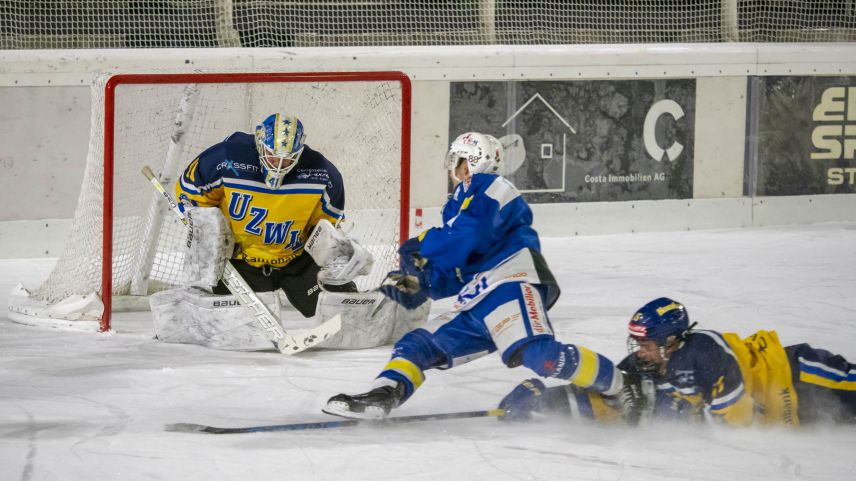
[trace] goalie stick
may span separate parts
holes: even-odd
[[[285,331],[277,319],[251,288],[229,260],[225,266],[222,280],[231,293],[236,296],[241,304],[251,311],[253,318],[262,328],[280,353],[292,355],[313,347],[338,332],[342,327],[341,318],[338,314],[317,327],[302,334],[290,334]],[[153,172],[147,165],[142,168],[143,174],[161,194],[168,203],[173,211],[185,225],[192,229],[191,221],[181,211],[172,196],[166,191]]]
[[[506,412],[502,409],[487,410],[404,416],[386,418],[381,420],[347,419],[342,420],[302,423],[252,426],[240,427],[218,427],[189,423],[178,423],[165,425],[165,431],[191,433],[230,434],[322,429],[358,426],[384,426],[417,422],[467,418],[490,417],[501,417]]]

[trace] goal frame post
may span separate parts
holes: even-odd
[[[401,87],[401,113],[400,194],[399,242],[403,243],[409,236],[411,134],[412,88],[410,78],[402,71],[365,71],[353,72],[335,71],[337,72],[219,73],[213,72],[193,73],[115,74],[107,80],[104,93],[104,178],[102,248],[102,273],[101,298],[104,308],[98,331],[106,332],[111,329],[112,311],[113,221],[115,141],[116,118],[115,114],[116,90],[121,85],[184,84],[269,83],[274,82],[290,83],[327,82],[366,82],[379,81],[399,82]]]

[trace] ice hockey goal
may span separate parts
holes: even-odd
[[[169,191],[185,166],[206,148],[236,131],[251,132],[256,124],[272,112],[283,111],[299,116],[304,123],[308,144],[328,157],[342,171],[346,192],[346,217],[354,228],[350,233],[376,256],[372,273],[357,282],[364,290],[378,285],[397,261],[396,247],[408,234],[410,83],[406,75],[399,72],[327,72],[323,73],[187,73],[114,75],[93,80],[92,130],[84,178],[73,225],[65,250],[44,285],[30,291],[21,288],[10,297],[10,316],[83,327],[87,323],[102,331],[111,329],[111,311],[114,305],[178,284],[182,268],[184,228],[143,175],[140,168],[149,164]]]

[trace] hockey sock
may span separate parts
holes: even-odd
[[[609,359],[581,346],[563,344],[553,339],[538,339],[521,346],[523,365],[529,368],[542,377],[553,377],[567,380],[575,385],[586,388],[591,388],[596,391],[611,394],[615,387],[616,377],[620,377],[620,373]]]
[[[398,404],[404,403],[421,385],[424,381],[424,374],[422,370],[410,360],[399,357],[393,357],[384,367],[382,371],[373,383],[373,388],[388,385],[394,386],[396,382],[404,385],[404,394]]]
[[[437,348],[426,331],[417,329],[406,334],[396,343],[390,360],[379,375],[374,384],[376,386],[389,384],[384,379],[392,380],[404,384],[405,392],[400,404],[406,401],[425,380],[424,370],[440,365],[445,364],[445,354]]]

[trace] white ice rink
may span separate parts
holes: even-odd
[[[658,426],[636,429],[598,426],[581,422],[535,422],[525,425],[504,425],[491,418],[430,422],[383,428],[354,427],[328,430],[232,435],[165,433],[165,423],[186,422],[231,426],[331,420],[319,410],[328,397],[339,392],[362,392],[388,358],[389,347],[360,351],[312,351],[291,358],[272,353],[235,353],[153,341],[149,313],[117,314],[114,334],[94,334],[20,326],[0,317],[0,481],[174,480],[178,481],[265,480],[407,480],[599,480],[825,480],[856,480],[856,427],[813,427],[796,430]],[[543,239],[545,254],[564,290],[550,315],[560,340],[582,344],[618,360],[625,354],[625,324],[635,309],[654,297],[670,296],[684,303],[699,327],[749,334],[760,328],[776,329],[784,345],[807,342],[856,360],[856,223],[813,226]],[[396,413],[401,415],[491,408],[519,381],[531,376],[524,368],[506,369],[495,354],[451,371],[429,371],[425,385]],[[0,305],[17,281],[35,287],[52,266],[48,260],[1,261],[0,266]],[[434,315],[442,311],[443,303],[434,306]]]

